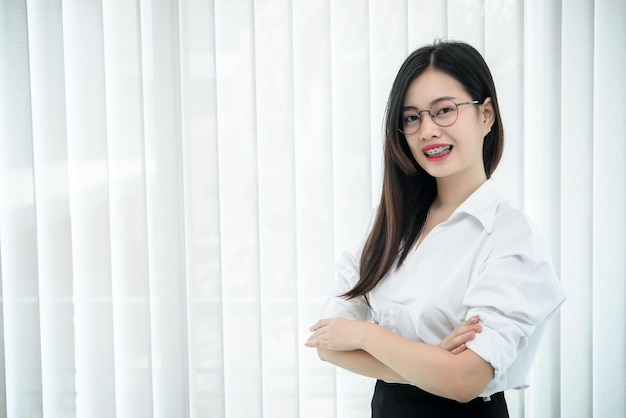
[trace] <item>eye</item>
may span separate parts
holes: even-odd
[[[415,114],[407,114],[403,116],[403,123],[406,124],[412,124],[420,121],[420,116]]]
[[[435,115],[439,116],[441,115],[445,115],[449,113],[453,112],[456,110],[452,107],[446,105],[439,108],[437,108]]]

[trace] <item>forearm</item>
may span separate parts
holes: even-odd
[[[361,375],[378,379],[396,382],[407,382],[407,380],[368,353],[362,350],[346,351],[339,351],[321,348],[318,348],[318,354],[321,359],[342,368]]]
[[[481,393],[493,378],[493,368],[476,354],[468,350],[456,355],[437,347],[409,340],[374,324],[370,324],[362,335],[361,348],[397,374],[405,377],[407,381],[433,394],[463,402],[468,401]]]
[[[494,377],[494,368],[470,349],[454,354],[441,347],[437,347],[407,339],[376,324],[364,321],[330,318],[320,320],[311,327],[312,334],[304,344],[309,347],[347,352],[362,350],[408,382],[436,395],[461,402],[466,402],[481,394]],[[375,377],[382,377],[386,380],[395,380],[387,377],[389,371],[369,359],[365,360],[355,360],[362,357],[351,357],[341,358],[342,354],[320,352],[330,361],[340,366],[358,373]],[[469,338],[460,338],[464,343]]]

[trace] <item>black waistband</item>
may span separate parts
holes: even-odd
[[[463,416],[469,418],[473,417],[486,418],[509,418],[505,397],[502,391],[492,395],[487,399],[479,397],[467,403],[462,403],[434,395],[412,385],[404,384],[389,383],[379,380],[376,385],[372,402],[372,418],[435,418]]]

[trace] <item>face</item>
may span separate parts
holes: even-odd
[[[457,119],[450,126],[440,127],[427,112],[431,110],[440,124],[448,124],[455,118],[449,119],[454,110],[454,105],[449,106],[451,101],[457,104],[472,101],[476,98],[470,96],[459,81],[443,72],[429,68],[409,85],[403,106],[402,118],[404,125],[408,127],[419,117],[420,121],[416,132],[408,133],[411,129],[406,129],[405,136],[413,156],[422,168],[439,182],[444,180],[469,181],[473,182],[486,179],[482,154],[484,138],[493,123],[493,110],[490,97],[483,103],[458,105],[457,110]]]

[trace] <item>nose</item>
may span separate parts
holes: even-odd
[[[424,141],[434,138],[438,138],[441,133],[440,126],[435,123],[431,114],[429,112],[427,115],[423,115],[418,130],[420,139]]]

